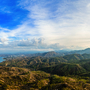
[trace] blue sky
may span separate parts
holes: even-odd
[[[11,51],[47,51],[56,50],[71,49],[69,50],[82,49],[89,48],[90,46],[90,1],[88,0],[83,0],[85,1],[79,0],[5,0],[0,2],[0,50],[4,52]]]

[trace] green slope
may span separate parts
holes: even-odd
[[[40,71],[30,71],[30,70],[25,68],[9,67],[4,67],[0,66],[0,90],[90,90],[90,83],[89,85],[88,80],[82,79],[73,78],[69,77],[55,75],[51,75],[51,74]]]
[[[64,75],[66,76],[69,75],[78,75],[82,73],[85,73],[87,71],[85,69],[78,64],[73,64],[61,63],[61,64],[51,67],[41,68],[40,70],[54,74],[61,75],[65,76]]]

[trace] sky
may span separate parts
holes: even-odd
[[[44,51],[63,50],[79,50],[87,48],[90,48],[90,0],[4,0],[2,1],[0,0],[0,51],[3,52],[10,52],[29,51]]]

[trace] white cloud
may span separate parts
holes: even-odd
[[[9,40],[6,38],[0,38],[0,42],[3,43]]]
[[[8,30],[4,28],[0,31],[0,37],[4,37],[9,39],[12,42],[8,41],[11,46],[15,46],[21,48],[19,47],[23,46],[21,47],[26,46],[24,47],[28,46],[39,49],[42,48],[49,49],[55,49],[59,48],[60,49],[64,49],[68,48],[69,49],[73,49],[86,48],[90,46],[90,10],[90,2],[89,0],[83,1],[82,0],[74,1],[71,2],[71,1],[68,2],[65,0],[63,4],[59,3],[58,2],[57,7],[55,11],[51,11],[51,8],[50,6],[46,7],[47,3],[48,2],[41,2],[41,4],[37,1],[37,3],[35,3],[36,1],[24,0],[22,0],[17,3],[20,3],[16,6],[23,8],[22,9],[28,10],[30,12],[28,15],[28,20],[24,22],[23,23],[23,24],[18,26],[18,28],[12,30]],[[16,37],[20,39],[17,41],[15,40],[11,37]],[[40,37],[43,37],[40,39],[36,39]],[[24,40],[20,40],[24,38],[25,40]],[[33,23],[33,26],[30,24]],[[7,31],[9,32],[5,32],[5,30]],[[55,5],[54,7],[52,7],[54,9]],[[32,18],[33,20],[33,21],[31,20]],[[33,4],[31,3],[34,2]],[[28,37],[28,40],[26,40],[27,39]]]
[[[29,51],[30,50],[45,50],[43,51],[50,50],[57,50],[67,48],[64,46],[60,46],[60,44],[59,43],[53,44],[48,44],[44,42],[44,38],[32,38],[34,39],[29,40],[31,39],[23,40],[25,39],[21,40],[8,42],[8,44],[3,44],[5,43],[0,44],[0,49],[6,49],[6,52],[9,48],[11,51],[11,49],[15,51],[16,49]],[[5,39],[1,39],[2,43],[4,40]]]

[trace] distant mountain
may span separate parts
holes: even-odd
[[[58,53],[63,56],[65,55],[76,54],[86,54],[84,53],[89,54],[90,54],[90,48],[86,48],[88,49],[80,50],[75,50],[69,51],[71,50],[67,51],[63,50],[57,51],[55,52]]]
[[[67,51],[67,50],[65,51],[65,50],[60,50],[60,51],[50,51],[51,52],[39,53],[35,55],[39,55],[43,57],[56,57],[56,56],[65,56],[65,55],[70,55],[70,54],[84,54],[85,55],[85,54],[90,54],[90,48],[88,48],[84,50],[73,50],[73,51]],[[82,56],[79,55],[78,57],[79,57],[80,59],[84,59]],[[85,58],[85,59],[87,59]],[[77,57],[76,57],[77,58]]]
[[[59,55],[59,54],[53,51],[48,52],[42,53],[42,56],[47,57],[54,57]]]
[[[63,50],[57,51],[46,52],[41,54],[41,56],[47,57],[51,57],[62,56],[73,54],[90,54],[90,48],[88,48],[84,50],[74,50],[72,51],[68,50],[70,51],[65,50],[67,51]],[[81,58],[83,59],[82,56]]]
[[[66,55],[62,57],[69,62],[74,62],[78,60],[89,59],[90,59],[90,54],[81,54],[83,55],[79,54],[69,54],[71,55]]]
[[[55,51],[52,51],[48,52],[41,53],[29,54],[25,54],[25,56],[30,56],[28,57],[36,56],[49,57],[51,57],[62,56],[61,54],[55,52]]]
[[[74,53],[81,54],[86,54],[84,53],[89,54],[90,54],[90,48],[88,48],[84,50],[77,50],[69,52],[69,54],[76,54]]]
[[[29,52],[25,53],[27,52],[17,53],[13,54],[15,53],[11,54],[0,54],[1,57],[10,57],[8,58],[12,57],[10,58],[15,57],[22,57],[20,56],[24,57],[22,56],[35,57],[33,56],[37,57],[35,56],[48,57],[52,57],[63,56],[73,54],[90,54],[90,48],[88,48],[84,50],[71,50],[73,51],[67,50],[62,50],[56,51],[42,52],[37,53],[39,52]]]

